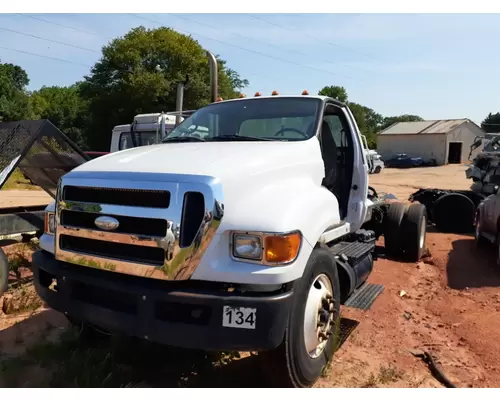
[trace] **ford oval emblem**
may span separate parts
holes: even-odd
[[[97,227],[103,230],[110,231],[117,229],[119,226],[119,221],[116,219],[112,217],[106,216],[101,216],[97,218],[96,218],[94,222]]]

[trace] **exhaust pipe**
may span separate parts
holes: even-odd
[[[210,52],[206,50],[206,54],[209,62],[210,76],[210,98],[212,103],[217,101],[218,95],[218,68],[217,61],[214,55]],[[183,107],[183,100],[184,90],[187,86],[189,81],[189,76],[187,76],[185,82],[180,82],[177,86],[176,109],[176,126],[179,125]]]
[[[211,52],[207,51],[206,50],[206,54],[208,58],[210,70],[210,83],[211,97],[211,101],[212,103],[217,101],[218,95],[218,68],[217,61],[215,57]]]

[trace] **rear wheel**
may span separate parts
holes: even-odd
[[[409,206],[402,220],[402,226],[401,235],[403,239],[403,250],[406,258],[410,261],[418,261],[423,255],[426,249],[425,245],[427,222],[427,215],[425,206],[421,204],[415,203]]]
[[[382,167],[378,166],[376,167],[374,172],[377,174],[381,172],[381,168]]]
[[[327,249],[315,249],[311,255],[303,275],[294,290],[294,299],[284,339],[280,346],[276,349],[260,353],[263,370],[267,377],[272,379],[274,386],[299,388],[312,386],[331,361],[337,344],[337,337],[340,324],[340,289],[336,264],[332,255]]]
[[[402,245],[401,224],[406,211],[407,206],[402,203],[391,203],[385,216],[384,220],[384,240],[386,253],[391,256],[398,257],[402,255]]]
[[[478,211],[476,214],[475,221],[474,226],[475,224],[474,235],[476,246],[481,248],[485,246],[486,245],[488,241],[482,235],[482,225],[480,215]],[[500,241],[497,240],[498,245],[500,245]]]
[[[433,219],[436,226],[440,231],[445,232],[464,233],[472,231],[476,210],[476,206],[470,198],[460,193],[449,193],[439,198],[436,202],[433,213]]]

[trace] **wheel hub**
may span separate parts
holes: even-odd
[[[320,274],[314,281],[310,288],[306,303],[304,319],[304,337],[306,350],[311,358],[317,358],[323,351],[330,337],[333,333],[332,328],[334,324],[335,313],[334,312],[335,308],[332,285],[329,279],[325,274]]]

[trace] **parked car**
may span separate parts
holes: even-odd
[[[424,162],[423,158],[419,157],[411,157],[404,153],[401,153],[390,159],[385,161],[385,166],[395,168],[409,168],[423,166]]]

